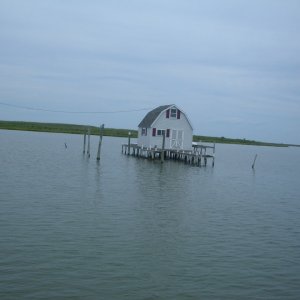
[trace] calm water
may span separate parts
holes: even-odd
[[[100,165],[95,160],[98,138],[92,138],[90,160],[82,155],[82,136],[74,135],[20,132],[0,130],[0,299],[300,299],[300,149],[225,145],[217,145],[215,167],[200,168],[172,162],[160,163],[121,155],[121,144],[126,143],[126,139],[104,137]],[[258,154],[255,171],[250,168],[256,153]]]

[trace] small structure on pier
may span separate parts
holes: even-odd
[[[165,105],[157,107],[148,113],[143,119],[138,126],[138,138],[137,143],[139,147],[156,148],[160,148],[176,150],[191,150],[192,148],[193,128],[186,114],[180,109],[176,105],[172,104],[173,105]],[[165,138],[165,143],[163,148],[163,135]]]
[[[201,166],[202,165],[207,165],[208,159],[212,159],[212,164],[214,167],[214,161],[215,145],[210,146],[192,142],[193,136],[193,129],[191,123],[185,113],[176,106],[175,104],[169,105],[159,106],[148,113],[143,119],[138,126],[138,136],[137,143],[131,143],[131,134],[129,131],[128,143],[122,145],[122,153],[139,157],[154,159],[160,159],[162,163],[166,159],[170,159],[184,162],[189,164]]]

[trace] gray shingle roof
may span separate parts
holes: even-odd
[[[147,128],[151,127],[152,124],[160,114],[163,111],[172,106],[173,105],[164,105],[156,108],[149,112],[143,119],[138,126],[138,127]]]

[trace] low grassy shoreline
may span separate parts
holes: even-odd
[[[86,130],[88,126],[86,125],[64,124],[60,123],[44,123],[34,122],[12,121],[0,121],[0,129],[13,130],[27,131],[48,132],[58,133],[79,134],[83,134]],[[300,145],[294,145],[279,143],[273,143],[256,141],[252,140],[242,139],[234,139],[223,137],[215,137],[194,135],[193,140],[196,142],[219,143],[228,144],[253,145],[260,146],[274,146],[279,147],[298,146]],[[130,130],[133,138],[137,138],[137,130],[123,129],[105,128],[104,132],[104,136],[123,137],[127,137]],[[91,130],[91,135],[99,135],[99,128],[94,126],[89,126]]]
[[[88,127],[91,129],[91,135],[99,135],[99,127],[84,125],[67,124],[59,123],[44,123],[34,122],[12,121],[0,121],[0,129],[13,130],[27,131],[46,132],[60,133],[75,134],[84,134]],[[122,129],[104,128],[104,136],[124,137],[128,137],[128,129]],[[137,131],[129,130],[132,132],[132,136],[135,137],[137,136]]]

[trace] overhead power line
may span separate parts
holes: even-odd
[[[127,110],[107,111],[73,111],[57,110],[47,109],[24,106],[0,102],[0,105],[12,107],[22,109],[37,111],[42,111],[56,113],[78,114],[105,114],[124,113],[150,110],[154,108],[147,108],[135,109]]]

